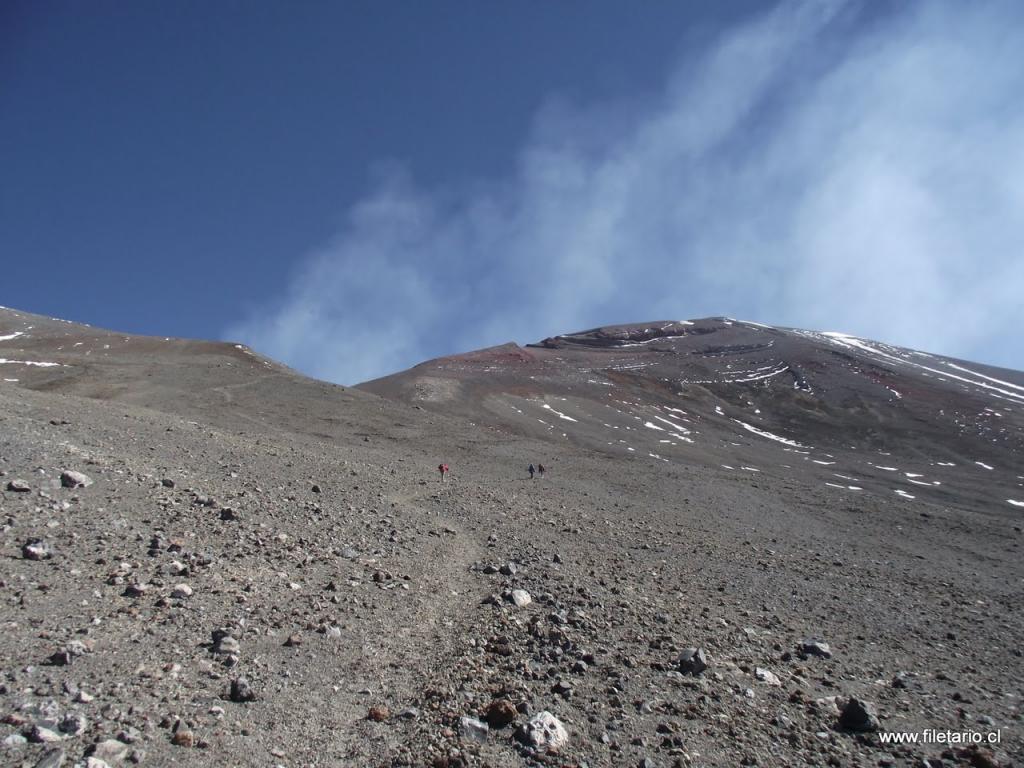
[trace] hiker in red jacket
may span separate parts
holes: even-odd
[[[441,481],[444,482],[449,471],[449,467],[446,463],[441,463],[438,467],[439,472],[441,476]]]

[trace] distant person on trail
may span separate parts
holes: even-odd
[[[441,476],[441,481],[444,482],[449,471],[449,467],[446,463],[441,463],[438,467],[439,472]]]
[[[534,477],[535,472],[535,468],[533,464],[531,463],[528,468],[528,472],[530,476],[531,479],[535,478]]]
[[[543,478],[545,474],[545,468],[543,464],[538,464],[537,469],[540,478],[544,479]]]

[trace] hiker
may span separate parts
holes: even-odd
[[[441,476],[441,481],[444,482],[449,471],[449,467],[446,463],[441,463],[438,467],[439,472]]]
[[[530,476],[531,479],[535,478],[534,477],[535,472],[535,468],[533,464],[531,463],[528,468],[528,472]]]
[[[538,464],[537,469],[538,474],[541,479],[543,479],[545,474],[545,468],[543,464]]]

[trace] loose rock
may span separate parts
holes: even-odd
[[[825,658],[832,658],[832,653],[829,644],[818,640],[802,640],[798,648],[798,652],[801,657],[815,656]]]
[[[475,718],[464,716],[459,720],[459,734],[464,740],[482,743],[486,741],[489,730],[488,725]]]
[[[504,727],[512,723],[516,718],[518,713],[514,705],[509,701],[505,699],[495,699],[488,707],[486,714],[487,721],[491,727],[498,728]]]
[[[245,677],[240,677],[232,681],[229,695],[231,702],[241,703],[250,702],[256,700],[256,694]]]
[[[49,559],[53,556],[53,551],[48,543],[39,539],[31,539],[22,546],[22,555],[24,559],[37,561]]]
[[[846,703],[843,708],[838,721],[840,728],[851,731],[864,732],[878,730],[880,722],[871,704],[852,696]]]
[[[565,747],[569,741],[569,734],[560,720],[546,710],[537,714],[521,727],[517,733],[517,737],[521,742],[538,750],[547,750],[556,751]]]
[[[66,470],[61,473],[60,479],[62,486],[66,488],[72,488],[87,487],[93,485],[93,480],[87,475],[78,471]]]
[[[677,663],[678,668],[681,673],[694,676],[698,676],[708,668],[708,659],[703,649],[699,648],[687,648],[679,655]]]

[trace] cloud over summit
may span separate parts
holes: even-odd
[[[726,314],[783,325],[842,331],[1012,367],[1024,367],[1024,345],[1015,332],[1024,322],[1024,100],[1024,14],[1015,3],[917,3],[868,18],[869,4],[784,3],[688,53],[658,92],[617,104],[573,105],[553,101],[537,115],[512,176],[442,189],[423,189],[402,169],[390,168],[350,210],[337,236],[306,259],[276,302],[226,330],[226,334],[321,379],[352,383],[395,371],[427,358],[516,339],[522,342],[607,323]]]

